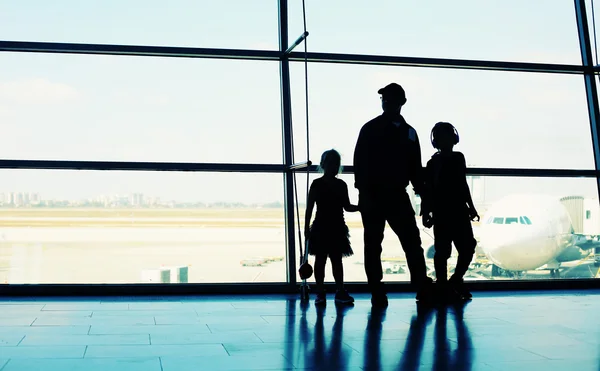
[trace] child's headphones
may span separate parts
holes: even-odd
[[[457,130],[453,125],[448,122],[437,122],[431,131],[430,138],[432,144],[434,148],[437,148],[435,137],[437,132],[442,129],[450,129],[453,131],[454,137],[454,142],[453,144],[455,145],[459,143],[459,135]]]

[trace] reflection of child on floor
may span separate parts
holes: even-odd
[[[426,186],[430,195],[428,202],[422,206],[423,224],[429,229],[433,224],[435,252],[434,262],[437,284],[442,288],[442,293],[450,299],[470,299],[472,295],[464,286],[463,278],[467,271],[474,255],[476,244],[470,220],[480,219],[474,206],[466,179],[466,163],[464,155],[460,152],[453,151],[453,147],[459,142],[459,135],[454,126],[446,122],[438,122],[431,131],[431,140],[433,147],[438,150],[427,163],[426,170]],[[459,254],[454,274],[447,280],[447,261],[451,254],[453,242]]]
[[[305,219],[305,236],[309,243],[308,248],[309,255],[315,255],[314,271],[317,293],[315,304],[323,305],[327,302],[324,288],[325,268],[328,256],[331,262],[333,275],[337,286],[335,301],[342,304],[349,304],[355,301],[344,288],[342,258],[353,254],[349,238],[349,230],[344,219],[344,210],[351,212],[357,212],[359,207],[350,203],[347,184],[337,177],[341,167],[341,158],[338,152],[332,149],[324,152],[321,157],[320,166],[324,173],[322,177],[315,179],[312,183],[309,191],[308,202]],[[317,207],[314,223],[309,227],[315,202]]]

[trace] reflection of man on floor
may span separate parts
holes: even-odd
[[[420,369],[421,357],[425,339],[426,329],[433,319],[433,309],[429,308],[425,308],[418,306],[417,311],[417,315],[413,315],[410,325],[405,347],[402,351],[402,355],[398,369],[407,371],[418,370]]]
[[[382,367],[381,350],[381,342],[383,326],[386,315],[386,308],[373,308],[370,313],[366,328],[363,353],[363,369],[369,371],[379,371],[385,369]]]
[[[458,370],[471,371],[473,358],[471,337],[463,319],[464,303],[457,303],[451,307],[440,307],[437,311],[434,333],[433,364],[431,369],[437,371],[446,370],[451,371]],[[427,327],[433,319],[434,309],[428,308],[418,308],[418,314],[412,317],[405,347],[402,351],[402,355],[398,369],[410,371],[419,369],[422,361],[428,363],[428,359],[422,359]],[[448,311],[453,308],[453,314],[456,331],[456,346],[451,345],[447,333]]]

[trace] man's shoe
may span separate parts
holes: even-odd
[[[429,277],[426,282],[422,286],[419,290],[416,295],[416,299],[419,303],[424,304],[432,304],[435,300],[435,288],[432,281]]]

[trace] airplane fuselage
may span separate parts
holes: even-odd
[[[512,271],[523,271],[536,269],[551,262],[572,260],[577,254],[568,254],[566,250],[573,247],[574,235],[570,217],[566,209],[557,198],[547,196],[531,195],[514,195],[505,197],[493,205],[485,214],[480,231],[480,237],[481,249],[490,261],[502,269]]]

